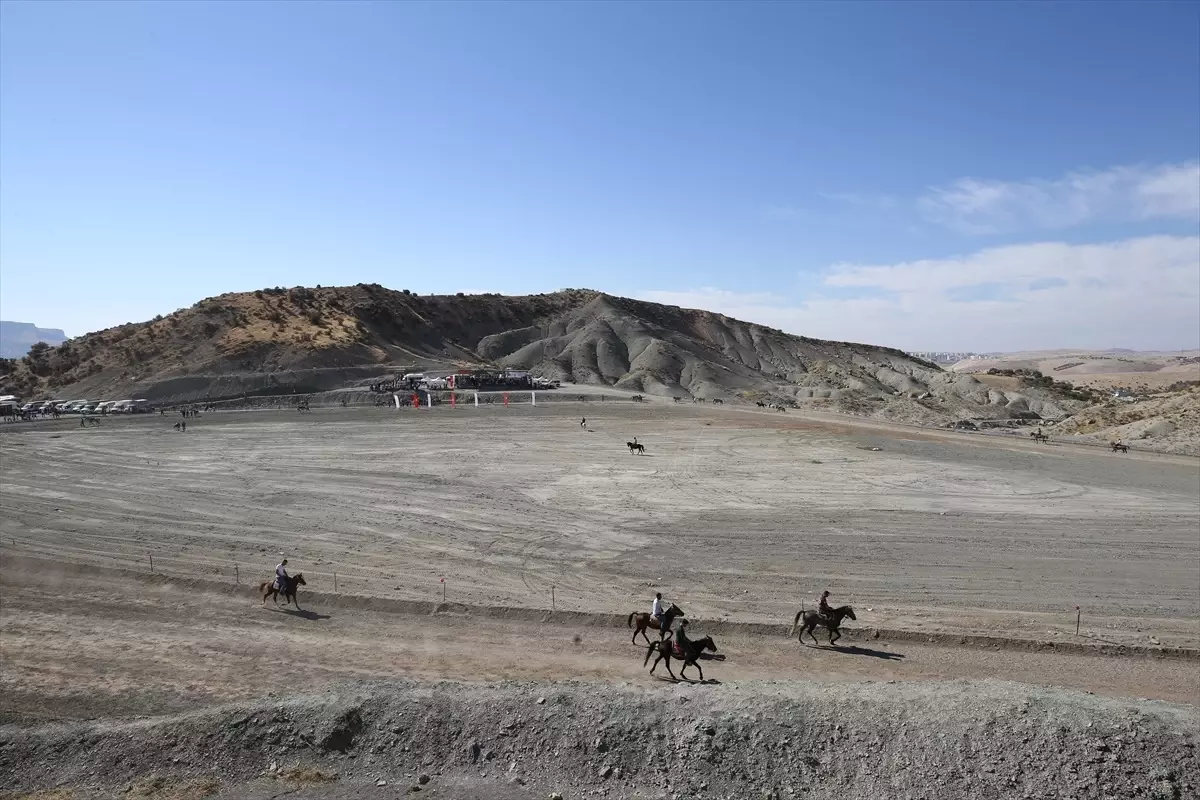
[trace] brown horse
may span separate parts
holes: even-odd
[[[660,641],[669,635],[673,620],[684,616],[684,611],[673,603],[663,612],[662,620],[656,621],[652,620],[650,614],[634,612],[629,615],[627,622],[627,627],[633,627],[636,619],[637,627],[630,642],[636,643],[637,634],[641,634],[647,643],[651,641],[646,633],[647,628],[660,630]]]
[[[696,640],[688,640],[682,643],[682,652],[676,652],[674,648],[675,642],[663,641],[650,643],[643,666],[647,664],[651,655],[657,650],[658,655],[650,669],[651,675],[660,661],[664,661],[668,672],[674,680],[685,679],[684,673],[688,665],[695,666],[700,675],[700,680],[704,681],[703,671],[697,661],[703,651],[708,650],[717,653],[717,648],[710,635]],[[684,663],[677,679],[669,666],[672,656],[682,659]]]
[[[300,610],[296,597],[297,586],[307,585],[301,572],[289,578],[287,589],[282,592],[276,588],[274,579],[260,584],[259,591],[262,595],[262,603],[265,604],[266,599],[271,598],[278,604],[277,597],[282,594],[285,598],[285,605],[292,602]]]
[[[819,644],[813,630],[818,626],[825,627],[829,633],[829,644],[833,645],[841,635],[839,628],[842,621],[846,616],[855,621],[856,619],[853,609],[849,604],[831,610],[828,616],[822,614],[815,610],[799,611],[795,616],[793,625],[789,635],[794,634],[803,617],[802,629],[798,638],[802,641],[805,633],[809,634],[815,643]]]

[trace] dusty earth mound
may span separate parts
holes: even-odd
[[[1127,350],[1092,351],[1060,350],[1004,354],[993,358],[977,358],[960,361],[948,368],[952,371],[964,374],[985,373],[989,370],[1031,370],[1078,386],[1105,390],[1126,387],[1139,391],[1156,391],[1178,382],[1200,380],[1200,351],[1158,352],[1139,352]]]
[[[1134,400],[1115,399],[1089,407],[1055,426],[1054,431],[1101,444],[1120,441],[1135,447],[1164,452],[1200,456],[1200,387],[1190,387],[1179,391],[1157,394]]]
[[[900,797],[1045,798],[1055,797],[1190,798],[1200,787],[1199,716],[1193,707],[1147,702],[1124,702],[1000,682],[890,683],[836,684],[675,685],[649,689],[573,684],[416,684],[346,687],[329,694],[128,723],[62,725],[0,731],[0,773],[9,791],[72,789],[75,797],[166,795],[201,797],[219,792],[242,797],[266,790],[328,784],[322,795],[394,797],[409,794],[449,797],[579,797],[598,793],[613,797],[800,797],[848,800]]]
[[[943,424],[961,418],[1061,417],[1084,404],[1065,393],[1042,389],[1002,391],[887,347],[809,339],[714,313],[625,299],[583,289],[519,297],[492,295],[423,297],[370,284],[350,287],[273,289],[214,297],[165,317],[86,335],[55,348],[40,348],[21,360],[0,360],[0,389],[29,398],[104,398],[138,396],[167,403],[326,391],[358,383],[407,367],[442,369],[487,365],[520,368],[554,379],[670,397],[813,406],[923,424]]]

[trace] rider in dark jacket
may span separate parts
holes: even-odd
[[[818,613],[827,617],[831,617],[833,613],[833,609],[828,603],[828,599],[830,592],[826,590],[822,594],[819,601],[818,609]]]
[[[678,621],[674,631],[674,638],[673,647],[675,651],[680,654],[686,654],[686,646],[690,641],[686,634],[686,629],[688,622],[687,618],[683,618]]]

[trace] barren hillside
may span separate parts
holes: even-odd
[[[885,347],[810,339],[713,313],[618,298],[585,289],[530,296],[423,296],[362,284],[353,287],[272,289],[214,297],[164,317],[93,333],[0,365],[0,387],[25,397],[116,397],[133,395],[164,401],[219,399],[249,394],[307,392],[331,389],[413,364],[428,369],[488,364],[521,368],[549,377],[584,384],[609,385],[653,395],[806,405],[924,424],[946,424],[961,418],[1059,418],[1085,406],[1085,398],[1030,381],[1002,390]]]
[[[1200,380],[1200,351],[1156,352],[1138,352],[1126,350],[1094,351],[1061,350],[1005,354],[996,358],[963,360],[950,367],[952,371],[967,374],[986,373],[989,369],[1010,370],[1034,370],[1077,386],[1105,390],[1128,388],[1137,391],[1157,391],[1181,381]]]
[[[1160,393],[1132,400],[1114,399],[1088,407],[1055,427],[1057,432],[1073,435],[1102,444],[1120,440],[1135,447],[1180,454],[1200,454],[1200,386],[1191,386],[1180,390]]]

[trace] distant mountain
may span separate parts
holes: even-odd
[[[567,382],[605,386],[662,397],[722,399],[728,402],[796,404],[927,424],[945,424],[960,418],[1060,417],[1084,404],[1042,385],[996,388],[889,347],[812,339],[706,311],[649,303],[583,289],[524,296],[478,295],[420,296],[375,285],[279,289],[216,296],[164,317],[89,334],[25,360],[0,362],[0,388],[22,396],[139,397],[165,402],[234,398],[247,394],[310,393],[360,384],[403,367],[431,370],[489,366],[515,368]]]
[[[20,358],[27,354],[31,346],[40,341],[56,347],[64,342],[67,338],[63,330],[52,328],[40,328],[31,323],[4,321],[0,321],[0,357],[7,358]]]

